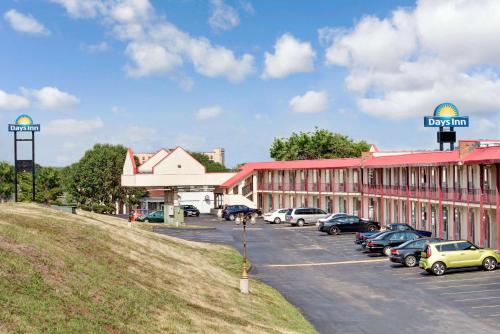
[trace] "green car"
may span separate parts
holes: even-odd
[[[137,218],[137,221],[144,222],[154,222],[163,223],[164,221],[164,211],[155,211],[151,213],[150,214],[141,216]]]
[[[458,241],[451,241],[428,244],[425,250],[421,254],[421,258],[419,262],[419,267],[434,275],[441,276],[450,268],[481,267],[489,271],[496,269],[497,265],[500,261],[500,252],[493,249],[482,249],[474,245],[468,241],[460,240]]]

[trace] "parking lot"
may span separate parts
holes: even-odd
[[[354,242],[354,234],[332,236],[319,232],[312,226],[299,228],[286,225],[272,225],[259,221],[248,228],[248,256],[253,265],[250,275],[269,284],[278,290],[292,303],[297,306],[321,333],[451,333],[500,333],[500,270],[489,272],[477,270],[461,270],[448,273],[442,277],[435,277],[418,268],[408,268],[391,263],[386,257],[363,253]],[[157,232],[191,240],[229,244],[241,251],[242,243],[242,228],[230,222],[222,222],[210,216],[189,219],[186,223],[216,228],[199,230],[179,229],[162,229]]]

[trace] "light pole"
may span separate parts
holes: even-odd
[[[255,217],[252,215],[247,215],[244,213],[238,213],[235,220],[235,221],[238,226],[241,222],[243,225],[243,255],[242,270],[242,274],[240,280],[240,292],[244,294],[249,294],[249,280],[247,268],[247,247],[246,249],[247,240],[246,227],[249,220],[251,224],[255,224]]]

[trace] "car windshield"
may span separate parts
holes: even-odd
[[[286,213],[286,215],[291,215],[293,210],[294,209],[288,209]]]

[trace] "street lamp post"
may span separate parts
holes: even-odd
[[[246,215],[243,213],[238,213],[236,219],[236,224],[243,223],[243,255],[242,270],[242,274],[240,280],[240,292],[244,294],[249,294],[249,280],[247,266],[247,250],[246,246],[247,242],[247,236],[246,229],[247,223],[250,219],[251,224],[255,224],[255,220],[254,216]]]

